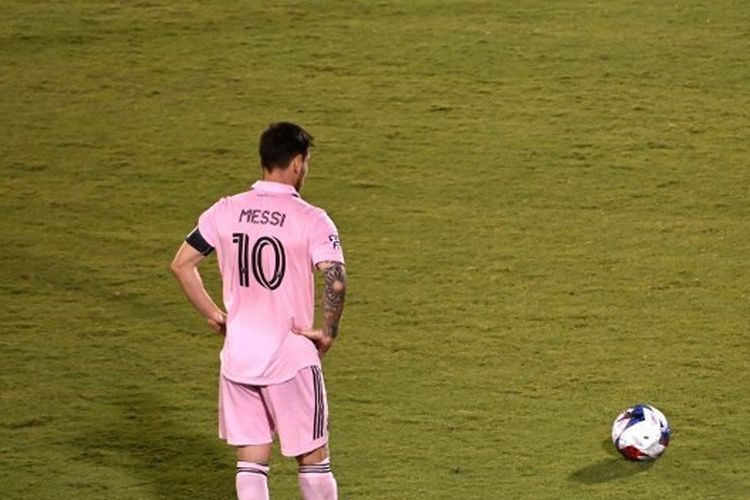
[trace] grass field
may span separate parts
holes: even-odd
[[[210,2],[124,1],[0,1],[0,151],[3,254],[0,278],[3,318],[0,336],[0,495],[4,499],[226,499],[234,497],[234,453],[216,438],[215,398],[219,343],[188,305],[168,272],[168,262],[200,212],[224,194],[242,191],[259,175],[256,138],[269,122],[284,119],[301,122],[318,141],[304,196],[327,209],[340,227],[351,281],[341,338],[324,364],[330,397],[333,465],[343,499],[750,498],[750,414],[748,257],[750,253],[750,4],[743,0],[660,2],[634,0]],[[618,459],[608,441],[611,422],[622,408],[644,400],[664,410],[674,429],[672,446],[650,467]],[[270,480],[273,498],[297,498],[295,465],[276,456]],[[211,291],[220,291],[214,259],[202,268]]]

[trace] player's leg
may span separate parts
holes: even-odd
[[[235,383],[220,376],[219,393],[219,436],[237,449],[236,491],[239,500],[265,500],[269,498],[267,479],[269,468],[273,427],[259,388]]]
[[[296,457],[299,465],[298,474],[298,481],[300,489],[305,500],[337,500],[337,484],[331,470],[330,460],[327,445],[307,453]]]
[[[271,444],[266,444],[262,445],[250,445],[237,447],[237,462],[236,485],[237,496],[239,500],[269,500],[269,494],[267,480],[269,469],[269,461],[271,453]]]
[[[294,379],[281,384],[265,387],[263,395],[273,414],[279,439],[283,456],[296,457],[299,464],[299,484],[304,500],[335,500],[337,496],[337,485],[331,469],[328,451],[328,412],[325,386],[320,367],[312,366],[299,371]]]

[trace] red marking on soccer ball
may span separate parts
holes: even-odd
[[[633,446],[627,446],[623,448],[619,448],[620,453],[628,460],[637,461],[641,461],[643,456],[644,457],[647,455]]]

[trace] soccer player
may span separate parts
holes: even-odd
[[[321,367],[321,359],[337,337],[347,282],[343,255],[336,226],[324,211],[302,200],[299,194],[308,169],[313,138],[306,130],[292,123],[280,122],[269,126],[261,135],[259,149],[263,179],[254,183],[249,191],[221,199],[200,215],[197,226],[187,237],[174,258],[171,268],[192,305],[203,314],[209,326],[224,336],[219,379],[219,436],[237,449],[236,489],[239,500],[269,499],[267,480],[273,435],[278,433],[282,455],[297,458],[299,466],[298,482],[304,500],[337,499],[337,485],[331,470],[328,449],[328,412],[326,392]],[[203,286],[197,266],[215,249],[222,278],[224,311],[216,305]],[[325,281],[322,329],[314,329],[314,268],[321,272]]]

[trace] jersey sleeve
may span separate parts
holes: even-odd
[[[217,202],[206,210],[199,216],[197,228],[201,236],[210,246],[215,248],[219,242],[218,219],[219,212],[224,200],[222,199]]]
[[[310,254],[313,266],[321,262],[328,261],[344,263],[344,257],[337,229],[334,223],[325,212],[321,212],[319,216],[314,223],[310,240]]]

